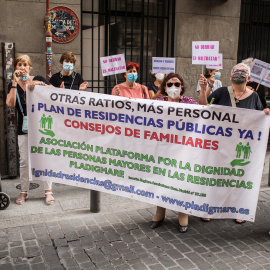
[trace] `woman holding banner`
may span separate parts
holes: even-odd
[[[138,83],[136,83],[137,77],[138,79],[139,64],[137,63],[131,62],[127,62],[126,64],[126,68],[127,72],[123,74],[124,78],[125,78],[125,82],[119,84],[114,87],[111,94],[113,95],[125,97],[129,98],[148,99],[149,99],[149,96],[147,87]]]
[[[16,57],[14,63],[14,69],[13,78],[12,82],[8,86],[8,93],[6,101],[7,106],[12,108],[16,107],[18,114],[17,130],[20,159],[20,171],[21,191],[19,196],[16,200],[16,204],[22,205],[25,201],[27,197],[29,189],[29,179],[28,156],[28,148],[27,119],[25,116],[27,115],[26,106],[26,85],[33,88],[36,85],[51,85],[46,79],[41,76],[31,76],[29,75],[32,68],[32,64],[31,60],[29,56],[25,54],[21,54]],[[45,204],[50,205],[54,203],[54,199],[52,195],[52,183],[44,181],[45,197]]]
[[[222,87],[218,89],[208,97],[206,93],[207,85],[207,79],[201,74],[199,82],[200,88],[199,103],[205,105],[211,103],[225,106],[229,106],[241,108],[259,110],[263,110],[262,104],[257,93],[253,91],[248,87],[247,88],[247,83],[250,79],[250,67],[243,63],[239,63],[233,67],[231,72],[230,79],[233,85],[229,87]],[[234,221],[239,224],[245,223],[245,220],[237,219]],[[265,114],[269,114],[270,111],[268,107],[267,109],[264,109]],[[210,219],[205,219],[205,221],[210,221]]]
[[[199,104],[195,100],[189,97],[184,96],[185,90],[186,90],[183,79],[179,74],[173,73],[169,73],[165,78],[161,84],[159,91],[162,96],[156,100],[162,100],[174,102],[193,104]],[[150,227],[154,229],[162,225],[164,221],[166,209],[157,205],[156,215],[153,218],[149,223]],[[178,229],[180,233],[185,233],[188,229],[188,214],[183,213],[179,212],[178,214],[179,224]]]
[[[88,85],[88,82],[83,80],[80,74],[74,71],[73,72],[76,61],[76,57],[72,52],[68,51],[64,53],[63,53],[60,59],[60,63],[62,67],[62,69],[60,72],[56,73],[51,77],[50,82],[54,87],[69,89],[78,90],[86,90]]]

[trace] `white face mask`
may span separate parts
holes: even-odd
[[[162,73],[157,73],[155,76],[157,80],[161,81],[162,80],[163,80],[165,75]]]
[[[170,98],[175,99],[180,96],[181,89],[177,87],[176,88],[173,84],[173,86],[166,89],[166,91],[169,97],[172,97]]]

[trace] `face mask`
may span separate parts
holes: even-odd
[[[235,73],[233,74],[231,79],[232,83],[239,85],[247,82],[247,79],[248,75],[240,72]]]
[[[162,80],[163,80],[165,75],[162,73],[157,73],[155,76],[157,80],[161,81]]]
[[[215,72],[215,73],[214,77],[216,81],[217,80],[220,78],[221,74],[220,72]]]
[[[29,77],[29,74],[26,74],[24,77],[20,77],[20,78],[22,81],[26,81]]]
[[[166,91],[170,98],[171,97],[173,99],[175,99],[179,96],[181,91],[180,88],[173,86],[168,88],[167,87]]]
[[[65,62],[64,61],[63,66],[64,71],[69,72],[73,70],[74,68],[74,67],[73,63],[69,63]]]
[[[133,83],[134,82],[137,80],[138,76],[138,74],[136,73],[128,73],[127,75],[127,79],[128,81]]]

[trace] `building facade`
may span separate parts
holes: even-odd
[[[150,73],[152,57],[176,57],[176,72],[182,75],[187,85],[187,95],[197,98],[196,86],[202,67],[191,64],[192,51],[191,47],[192,41],[208,40],[221,42],[219,51],[223,53],[223,67],[221,80],[224,85],[229,84],[229,74],[233,65],[237,63],[240,54],[238,49],[241,6],[241,0],[120,0],[72,0],[58,1],[50,1],[50,9],[59,6],[65,6],[75,12],[79,19],[80,25],[80,30],[76,38],[67,43],[61,43],[53,42],[52,48],[53,56],[53,73],[61,70],[59,60],[62,53],[69,50],[77,56],[77,62],[75,68],[89,83],[88,91],[109,94],[116,81],[121,82],[122,75],[106,77],[102,77],[100,65],[100,57],[115,54],[124,53],[126,60],[140,63],[139,81],[145,83],[152,80]],[[0,37],[1,43],[15,43],[15,53],[26,53],[31,57],[33,64],[32,75],[39,75],[46,76],[46,68],[44,20],[46,9],[46,0],[35,1],[13,0],[0,0],[0,18],[1,32]],[[4,75],[0,79],[0,171],[3,176],[10,176],[8,148],[7,143],[5,93]],[[4,73],[4,63],[1,57],[0,64],[1,74]],[[240,55],[246,58],[249,51]],[[255,1],[246,0],[242,4]],[[4,52],[1,46],[2,57]]]

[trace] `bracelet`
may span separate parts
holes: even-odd
[[[211,85],[209,82],[208,85],[211,89],[212,87],[213,89],[214,85]]]
[[[17,86],[12,86],[9,88],[17,88]]]

